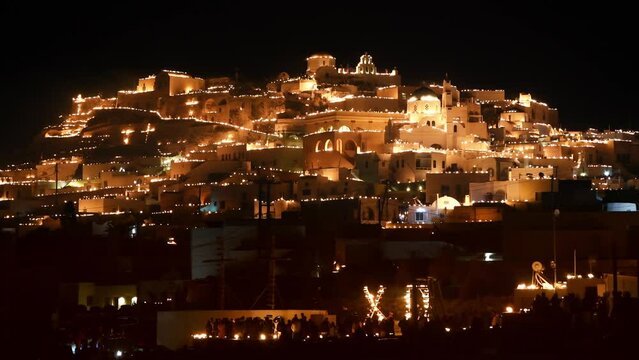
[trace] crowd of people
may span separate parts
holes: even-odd
[[[305,314],[301,313],[299,317],[295,314],[293,318],[287,320],[281,317],[267,317],[263,318],[255,317],[243,317],[232,319],[227,318],[215,319],[209,319],[206,324],[206,332],[208,337],[219,339],[250,340],[250,339],[259,340],[284,339],[296,340],[330,338],[334,338],[338,336],[338,332],[336,324],[325,317],[320,321],[313,321],[307,318]]]

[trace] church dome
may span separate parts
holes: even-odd
[[[309,59],[320,58],[334,58],[331,54],[323,52],[317,52],[319,53],[315,53],[308,57],[307,60]]]
[[[414,91],[411,96],[412,97],[419,99],[426,96],[438,97],[438,96],[433,90],[426,86],[421,86]]]
[[[461,204],[455,198],[447,196],[441,196],[434,202],[429,206],[437,210],[452,210],[456,207],[461,206]]]

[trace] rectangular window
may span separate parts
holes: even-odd
[[[448,185],[442,185],[441,188],[441,196],[448,196],[450,193],[450,186]]]
[[[435,160],[433,160],[433,167],[434,169],[437,168],[437,161]]]
[[[416,212],[415,216],[415,220],[418,221],[424,221],[424,212]]]

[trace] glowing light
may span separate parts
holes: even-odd
[[[264,334],[260,334],[259,340],[260,339],[262,341],[266,340],[266,335]]]
[[[123,352],[121,350],[117,350],[115,353],[115,357],[119,358],[123,356]]]
[[[377,316],[378,320],[381,321],[385,319],[385,316],[379,308],[379,303],[383,294],[385,290],[384,286],[380,285],[376,295],[370,293],[367,286],[364,287],[364,292],[365,296],[369,303],[369,312],[368,317],[373,319],[373,316]]]
[[[234,334],[234,340],[239,340],[240,336],[239,334]]]
[[[195,333],[197,334],[193,334],[190,336],[194,339],[203,339],[207,338],[207,334],[205,333]]]
[[[513,313],[514,310],[512,306],[507,306],[505,310],[506,310],[507,313]]]
[[[124,297],[119,297],[117,302],[118,308],[118,309],[122,306],[126,304],[126,301]]]
[[[424,284],[421,284],[416,286],[416,287],[420,294],[422,299],[421,305],[421,309],[422,313],[418,315],[424,318],[428,321],[430,318],[430,310],[431,312],[430,303],[430,291],[428,286]],[[413,285],[406,285],[406,291],[404,297],[406,313],[405,314],[405,318],[408,320],[413,316],[411,311],[412,307],[412,297]]]
[[[587,277],[590,279],[593,279],[594,278],[594,274],[590,273],[588,275],[587,273]]]
[[[131,301],[131,305],[136,305],[138,303],[138,299],[137,296],[133,296],[135,297],[132,297]]]
[[[450,328],[446,327],[445,330],[446,332],[450,332],[452,330]]]

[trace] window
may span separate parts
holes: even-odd
[[[333,151],[333,142],[329,139],[327,139],[324,145],[324,150],[327,151]]]
[[[437,168],[437,161],[435,160],[433,160],[433,168]]]
[[[421,168],[421,159],[416,159],[416,168]]]
[[[457,131],[457,125],[454,125],[453,130],[454,133],[458,132]]]
[[[450,186],[448,185],[442,185],[441,188],[441,194],[442,196],[446,196],[449,195],[450,191]]]
[[[374,211],[371,207],[367,207],[366,212],[366,218],[363,220],[375,220],[375,215]]]
[[[399,160],[396,160],[396,168],[399,168]]]
[[[413,112],[417,112],[417,105],[414,105]]]
[[[424,212],[416,212],[415,215],[415,220],[418,221],[424,221]]]
[[[401,161],[401,167],[404,168],[405,164],[405,162],[403,158]]]
[[[368,160],[366,160],[364,164],[364,167],[367,169],[369,167]]]

